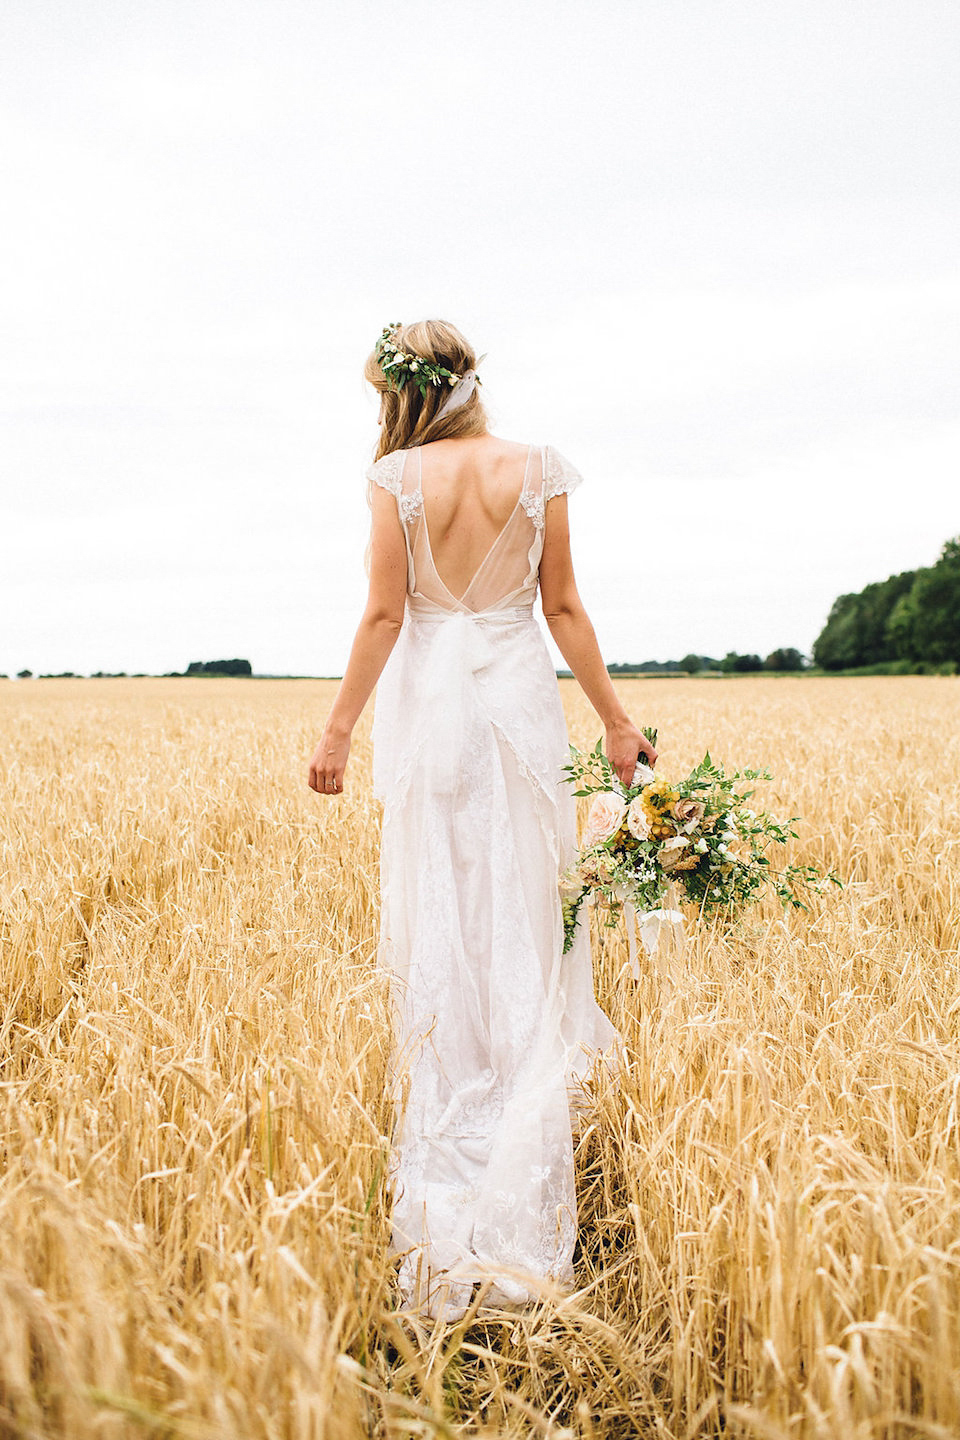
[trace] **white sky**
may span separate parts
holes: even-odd
[[[588,477],[571,505],[579,583],[609,661],[811,645],[836,594],[932,560],[959,526],[960,8],[933,0],[733,0],[512,0],[325,0],[4,0],[0,12],[1,562],[0,670],[173,670],[194,659],[247,656],[259,672],[339,673],[362,605],[367,521],[363,475],[375,438],[375,406],[361,380],[362,361],[385,322],[437,314],[458,324],[488,357],[481,371],[496,433],[557,445]]]

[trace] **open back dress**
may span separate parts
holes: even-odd
[[[391,1160],[392,1228],[404,1306],[452,1320],[464,1312],[475,1282],[489,1282],[487,1304],[518,1305],[535,1298],[544,1280],[570,1284],[576,1219],[570,1101],[594,1054],[611,1046],[616,1032],[595,1001],[588,930],[585,925],[565,957],[558,877],[575,856],[575,802],[560,769],[567,756],[567,737],[554,668],[534,612],[548,498],[573,490],[582,478],[554,448],[530,446],[515,508],[461,595],[452,595],[436,571],[424,512],[421,449],[392,452],[370,467],[368,479],[394,495],[406,540],[408,575],[405,621],[377,689],[374,728],[374,789],[383,806],[379,961],[392,975],[396,1030],[393,1068],[399,1107]]]

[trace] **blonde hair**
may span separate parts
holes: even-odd
[[[364,377],[384,399],[384,410],[375,460],[396,450],[417,447],[435,440],[481,435],[487,432],[487,417],[476,389],[467,401],[437,419],[437,414],[450,390],[445,386],[429,386],[424,396],[410,378],[399,391],[392,387],[373,350],[365,362]],[[400,348],[461,375],[477,366],[475,351],[454,326],[439,320],[425,320],[396,328],[392,337]]]

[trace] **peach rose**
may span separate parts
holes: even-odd
[[[688,798],[681,798],[674,804],[674,813],[681,827],[689,832],[693,830],[703,815],[704,809],[703,804]]]
[[[587,824],[583,840],[584,847],[600,843],[609,839],[621,828],[626,812],[626,804],[621,797],[610,792],[603,792],[595,797],[588,814]]]

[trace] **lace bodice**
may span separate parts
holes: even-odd
[[[408,564],[408,593],[413,611],[442,611],[476,613],[532,605],[536,594],[543,541],[546,502],[555,496],[573,491],[583,477],[554,447],[528,446],[523,481],[514,510],[486,553],[462,595],[454,596],[438,575],[423,511],[422,478],[422,451],[418,448],[393,452],[370,466],[367,479],[395,496],[406,540]]]

